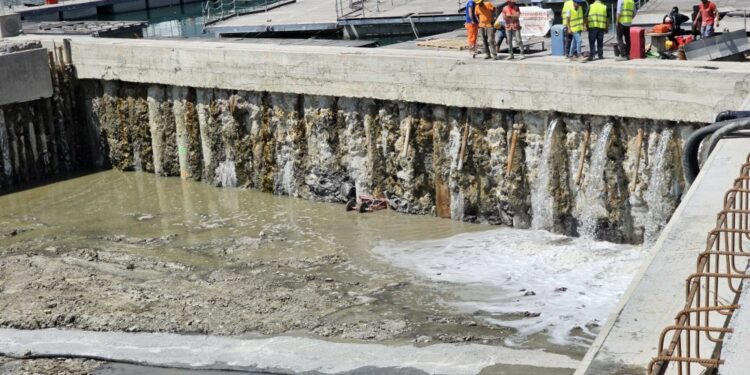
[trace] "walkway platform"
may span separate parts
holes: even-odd
[[[455,0],[438,0],[434,1],[424,0],[365,1],[361,7],[357,6],[350,7],[349,3],[343,4],[342,0],[297,0],[296,2],[264,12],[233,17],[208,26],[207,31],[222,35],[305,32],[310,33],[322,33],[343,30],[359,37],[367,35],[366,29],[377,26],[388,28],[397,25],[402,26],[398,32],[403,34],[403,26],[409,26],[405,31],[411,33],[412,23],[419,24],[422,29],[426,23],[449,23],[456,27],[463,23],[464,16],[460,11],[460,3]]]
[[[99,12],[114,13],[129,12],[171,6],[177,6],[188,3],[198,2],[202,0],[86,0],[64,0],[57,4],[28,7],[14,7],[13,10],[21,15],[22,20],[39,22],[42,21],[53,21],[76,20],[96,16]]]
[[[670,12],[673,7],[678,7],[681,13],[690,17],[692,14],[692,8],[700,2],[693,0],[649,0],[638,12],[632,23],[638,26],[645,26],[649,27],[662,22],[664,16]],[[717,6],[720,13],[729,13],[720,22],[719,32],[727,28],[732,31],[744,29],[750,33],[750,22],[746,23],[741,11],[745,10],[750,16],[750,3],[746,0],[712,0]],[[690,30],[690,21],[682,25],[683,29]]]
[[[731,187],[750,149],[750,138],[736,138],[721,141],[713,152],[650,252],[641,269],[622,298],[620,305],[609,319],[585,357],[576,373],[578,375],[619,374],[646,374],[646,367],[656,354],[660,334],[663,328],[675,323],[675,316],[685,305],[685,279],[695,271],[697,255],[706,248],[706,234],[716,226],[716,216],[723,208],[724,194]]]

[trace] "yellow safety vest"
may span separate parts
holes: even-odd
[[[583,9],[580,5],[577,9],[571,9],[570,24],[570,32],[582,32],[584,27],[584,13]]]
[[[599,0],[590,6],[588,17],[588,24],[589,28],[606,29],[607,27],[607,11],[606,6]]]
[[[562,10],[563,25],[567,24],[564,22],[566,15],[569,10],[572,11],[574,10],[574,4],[573,0],[566,0],[564,4]]]
[[[619,23],[624,24],[628,24],[632,23],[635,7],[634,0],[624,0],[618,21]]]

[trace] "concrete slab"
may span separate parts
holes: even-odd
[[[750,138],[725,139],[719,143],[658,239],[628,290],[623,296],[620,304],[601,331],[576,372],[577,375],[616,374],[645,374],[648,363],[657,353],[658,338],[663,328],[674,323],[675,314],[685,305],[684,287],[687,276],[694,272],[698,253],[705,249],[707,233],[716,225],[716,215],[723,207],[724,194],[732,185],[750,149]]]
[[[589,64],[570,63],[560,57],[527,58],[523,61],[487,61],[471,58],[464,52],[300,46],[283,46],[193,41],[119,40],[72,38],[73,60],[80,78],[116,80],[186,86],[409,101],[451,106],[539,111],[554,111],[583,114],[699,122],[710,122],[720,110],[737,110],[750,92],[750,77],[745,63],[639,60],[622,63],[604,60]],[[56,37],[36,36],[50,44]]]
[[[48,65],[47,49],[36,49],[4,54],[0,54],[0,99],[0,106],[7,104],[31,101],[52,96],[52,86],[50,73]]]

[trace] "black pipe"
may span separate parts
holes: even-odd
[[[685,178],[688,184],[692,184],[700,171],[699,154],[699,150],[701,143],[705,137],[728,125],[732,125],[732,131],[745,127],[743,124],[750,124],[750,111],[725,111],[718,114],[716,118],[718,122],[701,128],[693,132],[688,138],[684,145],[682,162]],[[727,134],[723,131],[720,136],[712,140],[712,146],[709,146],[708,152],[704,154],[707,156],[713,149],[720,138]],[[732,124],[739,125],[736,127]]]
[[[750,111],[725,111],[718,113],[714,122],[718,122],[735,119],[740,118],[750,117]]]
[[[688,184],[692,184],[696,177],[700,169],[698,154],[701,142],[704,138],[723,126],[727,125],[728,121],[722,121],[701,128],[690,134],[684,145],[683,150],[682,164],[685,178]]]
[[[706,152],[705,151],[706,159],[714,149],[720,140],[726,136],[738,131],[750,129],[750,116],[745,118],[740,118],[734,123],[725,126],[715,132],[711,137],[708,142],[705,146]]]

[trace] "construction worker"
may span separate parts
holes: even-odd
[[[495,44],[495,30],[493,25],[495,8],[493,4],[488,0],[475,0],[476,3],[475,8],[475,14],[479,22],[479,32],[483,39],[484,46],[486,55],[485,59],[497,59]]]
[[[561,15],[563,20],[563,24],[565,28],[564,31],[564,56],[567,57],[569,52],[571,42],[570,37],[567,30],[567,26],[569,23],[569,16],[570,12],[574,7],[574,0],[566,0],[563,6]]]
[[[567,19],[567,32],[571,39],[571,43],[569,53],[569,58],[573,61],[580,58],[582,62],[583,57],[581,49],[581,42],[582,34],[587,28],[585,22],[583,4],[586,0],[574,0],[574,8],[569,11]]]
[[[634,0],[618,0],[617,5],[617,12],[616,16],[617,22],[617,28],[616,33],[617,37],[619,54],[618,61],[628,60],[629,58],[631,42],[630,37],[630,29],[635,12],[635,7]]]
[[[504,18],[502,16],[498,16],[495,21],[494,26],[496,30],[496,50],[498,54],[501,49],[502,42],[507,39],[505,24]],[[502,15],[502,9],[508,4],[506,3],[495,8],[500,9],[499,13]]]
[[[520,10],[515,0],[509,0],[502,12],[502,18],[504,19],[509,47],[509,55],[506,60],[510,60],[514,59],[514,41],[516,42],[520,50],[520,59],[522,60],[525,58],[524,53],[524,48],[521,36],[520,14]]]
[[[697,30],[700,24],[700,29],[701,38],[706,38],[714,36],[715,28],[719,28],[719,19],[716,4],[708,0],[700,0],[698,16],[694,21],[694,26]]]
[[[604,35],[607,29],[607,7],[601,0],[597,0],[590,6],[587,19],[588,27],[588,35],[590,50],[588,61],[593,61],[596,54],[599,59],[603,59],[603,45]]]
[[[479,22],[474,12],[475,4],[474,0],[469,0],[466,6],[465,11],[465,27],[467,31],[467,40],[469,48],[469,52],[472,56],[473,59],[476,56],[477,52],[477,43],[478,27]]]

